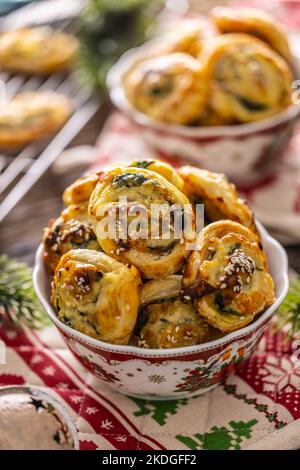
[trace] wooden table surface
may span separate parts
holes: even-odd
[[[0,253],[12,256],[33,265],[35,252],[37,247],[41,240],[43,229],[48,223],[49,219],[59,214],[62,208],[62,202],[61,197],[63,189],[82,173],[83,169],[70,172],[66,174],[56,174],[50,169],[36,184],[0,225]],[[106,106],[100,110],[80,133],[72,143],[71,146],[75,145],[94,144],[100,132],[104,121],[108,114],[109,110]],[[295,246],[286,247],[289,258],[290,266],[300,273],[300,244]]]

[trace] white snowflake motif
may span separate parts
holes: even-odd
[[[101,428],[108,430],[114,427],[114,426],[111,421],[110,421],[107,419],[106,419],[102,421],[101,424]]]
[[[97,408],[93,407],[87,407],[86,409],[86,413],[89,415],[93,415],[97,413],[98,412]]]
[[[33,364],[37,364],[42,362],[43,360],[42,356],[37,353],[32,357],[31,362]]]
[[[47,366],[49,367],[45,367],[42,372],[45,374],[43,375],[49,376],[53,376],[55,373],[55,368],[52,366]]]
[[[17,335],[17,332],[13,330],[9,330],[5,332],[6,337],[10,340],[12,340],[16,339]]]
[[[73,403],[78,404],[82,402],[83,400],[83,396],[78,396],[74,395],[76,396],[71,396],[70,399]]]
[[[56,387],[57,389],[62,390],[67,390],[69,387],[70,386],[66,383],[62,382],[56,385]]]
[[[299,365],[295,364],[289,359],[285,357],[279,358],[273,356],[269,356],[267,361],[258,372],[261,377],[262,375],[263,384],[263,388],[264,392],[271,392],[275,393],[280,391],[284,389],[286,393],[287,392],[291,392],[295,390],[299,390],[300,386],[300,369]]]
[[[127,440],[127,436],[117,436],[115,439],[116,441],[121,442],[126,442]]]
[[[149,375],[148,378],[150,382],[160,384],[165,381],[165,377],[163,375],[155,374],[151,374],[153,375]]]

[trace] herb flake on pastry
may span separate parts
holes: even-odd
[[[174,206],[182,219],[183,210],[189,210],[189,201],[185,195],[158,173],[142,168],[125,168],[119,167],[108,172],[103,181],[99,181],[90,198],[89,207],[90,219],[92,223],[100,245],[104,252],[123,262],[136,266],[140,270],[143,277],[147,279],[157,278],[176,273],[183,265],[187,255],[186,248],[187,243],[192,241],[193,233],[183,233],[182,239],[174,236],[174,228],[175,213],[170,210]],[[128,227],[122,232],[122,224],[118,225],[114,237],[99,235],[98,224],[103,224],[108,213],[115,211],[119,215],[121,211],[126,215]],[[162,234],[162,220],[160,216],[155,224],[151,223],[152,208],[154,204],[170,211],[168,229],[169,233]],[[135,223],[139,212],[145,219],[146,227],[136,227],[137,236],[130,233],[129,227],[131,222]],[[193,215],[191,210],[190,215],[193,224]],[[154,233],[158,235],[154,238],[150,236]],[[126,202],[122,202],[122,198],[126,198]]]
[[[49,91],[43,91],[39,92],[22,92],[3,105],[0,112],[0,146],[13,146],[24,145],[30,142],[50,135],[57,131],[62,127],[69,117],[72,110],[72,106],[70,100],[66,97],[55,92]]]
[[[219,30],[222,34],[233,33],[245,33],[257,37],[265,42],[280,55],[289,62],[292,60],[286,33],[284,31],[274,18],[266,12],[252,8],[232,8],[219,6],[212,9],[210,15]]]
[[[44,261],[50,273],[54,274],[57,265],[62,255],[73,249],[81,248],[83,249],[100,250],[99,244],[93,230],[92,225],[89,221],[88,218],[87,204],[78,204],[76,205],[71,205],[64,209],[60,216],[56,219],[51,220],[48,227],[45,229],[43,238],[44,250]]]
[[[262,41],[246,34],[233,33],[220,36],[206,42],[201,54],[202,62],[210,81],[210,94],[209,107],[227,123],[244,123],[256,121],[267,118],[283,110],[291,104],[291,95],[292,73],[286,61]]]
[[[181,276],[170,276],[157,280],[150,281],[143,286],[140,299],[140,308],[139,319],[137,324],[136,335],[138,339],[138,346],[145,348],[159,348],[163,349],[189,346],[209,341],[221,336],[221,334],[202,319],[197,313],[191,301],[181,297]]]
[[[275,301],[274,292],[274,282],[267,270],[264,252],[255,234],[243,226],[235,222],[225,220],[212,223],[204,228],[200,235],[201,245],[198,250],[193,252],[188,260],[183,277],[183,292],[194,299],[194,304],[199,314],[212,326],[226,333],[240,328],[250,323],[257,314],[261,312]]]
[[[132,162],[127,166],[131,167],[142,168],[150,170],[155,172],[159,174],[165,178],[171,183],[175,186],[181,191],[183,190],[184,184],[183,180],[177,171],[169,164],[165,162],[158,160],[153,160],[149,159],[147,160],[136,160]]]
[[[0,34],[0,67],[7,70],[32,74],[49,74],[68,67],[72,62],[78,50],[78,41],[74,36],[60,31],[56,31],[49,27],[38,27],[34,28],[26,28],[7,31]]]
[[[183,166],[178,169],[178,173],[184,181],[184,192],[192,202],[204,204],[204,211],[209,220],[213,222],[222,219],[229,219],[240,223],[255,232],[257,231],[254,220],[253,214],[244,200],[238,197],[235,185],[229,182],[226,176],[221,173],[215,173],[207,170],[189,166]]]
[[[175,53],[157,57],[149,58],[140,62],[128,73],[124,75],[123,82],[123,86],[126,97],[131,104],[140,111],[146,114],[155,120],[179,124],[191,124],[200,116],[206,104],[208,97],[208,86],[203,67],[198,60],[184,53]]]
[[[135,267],[130,268],[101,252],[83,249],[69,251],[61,259],[55,273],[52,292],[52,301],[56,309],[58,317],[62,322],[74,329],[95,338],[114,344],[127,344],[136,324],[139,300],[139,292],[141,284],[140,275]]]

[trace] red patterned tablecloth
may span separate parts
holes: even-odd
[[[225,383],[205,395],[190,399],[181,399],[174,401],[144,401],[119,394],[111,390],[97,378],[87,372],[65,347],[60,337],[54,328],[49,328],[38,334],[31,331],[19,332],[1,327],[0,337],[6,344],[6,365],[0,365],[0,386],[29,384],[44,387],[51,393],[64,402],[73,417],[79,432],[81,449],[146,449],[295,449],[300,447],[300,361],[293,362],[292,355],[297,344],[285,344],[281,334],[274,335],[267,331],[253,356],[232,376],[227,379]],[[163,375],[155,380],[165,380]]]

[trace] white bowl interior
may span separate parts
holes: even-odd
[[[133,354],[140,357],[164,357],[178,355],[186,355],[214,348],[221,345],[229,342],[255,330],[262,324],[271,317],[274,312],[285,298],[288,288],[289,283],[288,278],[288,264],[286,252],[280,244],[275,239],[271,237],[263,226],[257,222],[258,227],[261,235],[262,242],[268,258],[270,272],[274,280],[276,301],[262,314],[250,324],[245,327],[230,333],[219,339],[210,342],[188,347],[167,349],[145,349],[134,346],[113,345],[90,337],[67,326],[58,319],[51,304],[50,295],[50,279],[45,267],[43,258],[44,254],[42,243],[39,247],[36,254],[33,276],[34,286],[39,299],[49,317],[59,328],[75,337],[96,347],[109,351],[127,354]]]

